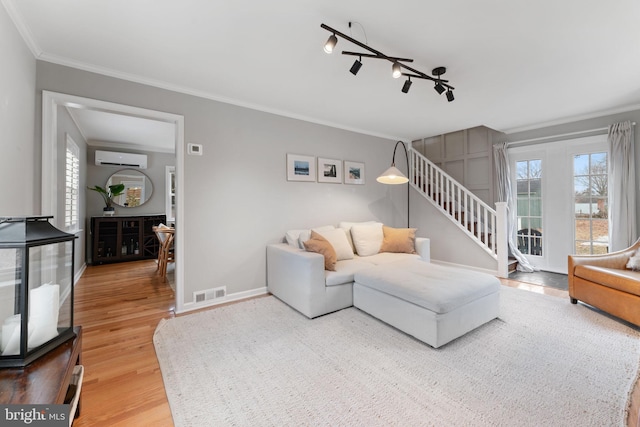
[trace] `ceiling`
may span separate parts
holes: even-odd
[[[502,0],[400,0],[392,1],[368,0],[233,0],[137,0],[1,0],[37,58],[248,107],[379,136],[410,140],[482,125],[507,133],[536,127],[640,108],[640,3],[636,0]],[[319,27],[322,22],[388,55],[415,59],[411,66],[429,75],[434,67],[447,66],[446,77],[456,89],[453,103],[434,91],[431,82],[415,80],[408,94],[401,93],[403,79],[391,79],[389,62],[363,58],[363,66],[357,77],[348,72],[355,57],[340,55],[341,50],[358,51],[358,47],[340,38],[333,55],[323,53],[323,46],[330,33]],[[360,23],[349,28],[349,21]]]
[[[170,153],[175,153],[175,124],[146,118],[135,117],[128,115],[85,108],[78,108],[66,107],[85,139],[89,145],[99,147],[136,149],[143,151],[152,151]]]

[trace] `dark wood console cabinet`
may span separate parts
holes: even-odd
[[[0,368],[0,403],[5,404],[63,404],[70,384],[75,366],[81,365],[82,357],[82,328],[77,326],[73,328],[77,336],[68,340],[23,368]],[[76,415],[80,413],[80,403],[78,403]]]
[[[166,215],[147,215],[145,216],[135,216],[91,217],[91,264],[95,265],[100,264],[155,258],[158,256],[159,243],[152,228],[161,223],[166,223]]]

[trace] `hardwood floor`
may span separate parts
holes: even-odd
[[[85,369],[82,397],[81,416],[74,421],[74,426],[172,426],[173,424],[152,339],[154,331],[160,319],[174,317],[174,292],[156,272],[155,261],[139,261],[88,267],[75,287],[75,324],[83,326],[83,362]]]
[[[173,426],[172,419],[152,339],[156,326],[161,319],[174,317],[174,293],[167,282],[163,281],[156,272],[155,261],[140,261],[88,267],[75,288],[75,324],[83,326],[83,361],[85,372],[82,394],[81,416],[74,422],[74,426]],[[502,285],[568,298],[568,292],[501,278]],[[638,408],[640,404],[640,387],[636,384],[628,427],[640,427],[638,420]]]

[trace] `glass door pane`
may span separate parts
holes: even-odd
[[[524,254],[529,255],[542,256],[542,161],[538,159],[533,160],[525,160],[516,162],[517,194],[517,221],[518,227],[517,236],[518,248]]]
[[[608,185],[607,152],[580,154],[574,156],[574,222],[575,254],[602,254],[608,252],[608,236],[609,232],[608,215]]]

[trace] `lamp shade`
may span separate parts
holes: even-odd
[[[409,180],[401,171],[394,166],[392,166],[378,177],[377,181],[384,184],[406,184]]]

